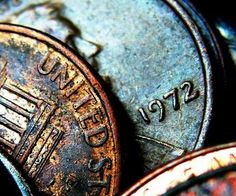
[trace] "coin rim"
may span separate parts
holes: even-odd
[[[188,30],[192,37],[195,43],[195,47],[197,48],[200,59],[201,57],[202,70],[204,77],[204,95],[205,93],[204,100],[204,106],[201,124],[199,129],[197,138],[193,146],[192,150],[201,146],[204,141],[205,135],[209,127],[212,116],[213,96],[213,86],[212,67],[208,52],[208,48],[206,47],[203,39],[203,35],[200,32],[200,30],[191,15],[186,8],[177,1],[175,0],[165,0],[165,1],[172,9],[182,21]]]
[[[210,77],[208,77],[212,80],[210,81],[206,79],[205,83],[210,82],[211,84],[212,85],[208,87],[212,89],[211,90],[212,97],[211,98],[210,110],[206,110],[206,112],[210,112],[208,123],[209,124],[204,127],[207,127],[203,130],[204,131],[200,130],[199,135],[199,139],[197,140],[193,149],[197,149],[201,148],[203,143],[205,139],[206,133],[209,129],[211,122],[214,117],[213,116],[213,112],[214,114],[216,109],[217,111],[216,104],[216,99],[219,99],[215,96],[219,94],[218,89],[212,87],[217,87],[222,84],[215,85],[215,83],[219,83],[220,82],[216,80],[221,80],[225,82],[227,82],[226,78],[225,67],[225,63],[222,52],[221,48],[218,41],[217,40],[216,33],[217,35],[216,29],[212,29],[211,27],[206,20],[199,11],[198,12],[192,3],[193,2],[187,2],[183,0],[176,0],[185,11],[192,19],[196,25],[196,27],[199,31],[200,32],[200,36],[203,40],[203,43],[208,46],[205,51],[203,52],[206,52],[206,50],[210,57],[209,59],[210,65]],[[219,76],[215,76],[217,75],[216,71],[217,72],[222,74]],[[205,101],[207,105],[207,101],[207,98]],[[215,75],[211,74],[214,72]],[[205,71],[207,72],[207,68]],[[225,83],[223,83],[224,87]],[[207,122],[207,118],[206,116],[206,120]]]
[[[143,178],[136,183],[122,194],[122,196],[128,196],[132,194],[147,183],[163,173],[168,170],[170,170],[176,166],[187,161],[203,155],[221,150],[227,149],[229,148],[236,147],[236,142],[232,142],[232,143],[225,144],[204,149],[192,152],[187,153],[185,156],[177,158],[177,159],[161,166]]]
[[[236,172],[236,164],[232,164],[232,165],[221,167],[200,175],[198,176],[194,176],[187,181],[181,183],[176,186],[177,187],[172,188],[165,193],[167,195],[179,195],[180,193],[185,191],[191,188],[200,183],[200,184],[212,179],[214,177],[218,177],[223,174],[226,175],[231,172]]]
[[[3,165],[7,171],[8,171],[14,181],[18,187],[18,188],[23,196],[33,196],[32,192],[30,188],[26,182],[26,181],[19,172],[9,160],[5,157],[1,151],[0,152],[0,161]]]
[[[111,104],[106,94],[104,89],[101,84],[102,82],[100,78],[95,77],[96,73],[92,69],[88,63],[80,56],[74,53],[72,49],[68,47],[65,43],[50,35],[35,29],[21,25],[2,23],[0,23],[0,32],[6,32],[13,33],[22,35],[39,41],[45,43],[63,55],[69,60],[74,63],[75,66],[82,72],[83,76],[87,79],[89,84],[93,87],[97,95],[100,99],[102,105],[104,106],[106,114],[108,118],[109,124],[111,128],[112,134],[112,138],[114,146],[115,152],[113,153],[115,161],[114,166],[114,170],[113,174],[114,182],[112,194],[116,194],[118,192],[120,184],[120,169],[121,165],[120,150],[119,137],[118,130],[117,121],[115,117],[115,114],[111,106]]]

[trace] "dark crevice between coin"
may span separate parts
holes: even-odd
[[[236,87],[236,76],[235,78],[236,71],[233,62],[226,44],[224,40],[216,28],[215,24],[215,20],[212,14],[214,13],[214,8],[212,8],[212,12],[209,12],[209,4],[203,3],[203,1],[197,1],[193,0],[189,2],[196,7],[197,11],[202,14],[218,42],[221,54],[223,58],[224,66],[222,67],[219,61],[221,59],[211,58],[210,57],[211,61],[213,74],[213,82],[214,87],[213,92],[214,101],[213,99],[212,117],[210,126],[205,138],[204,146],[211,146],[225,143],[230,142],[236,140],[236,135],[234,132],[233,117],[231,114],[236,108],[236,106],[232,93],[233,88]],[[210,47],[210,43],[206,41],[207,47]],[[213,56],[211,51],[210,55]]]
[[[204,15],[209,21],[214,23],[215,22],[217,18],[221,18],[233,25],[235,27],[236,27],[236,23],[235,21],[236,17],[235,12],[235,5],[234,1],[222,1],[208,0],[206,4],[206,1],[204,0],[190,0]]]
[[[112,107],[115,108],[115,114],[117,121],[119,133],[119,137],[121,154],[121,168],[122,174],[121,172],[120,187],[120,192],[124,191],[126,189],[133,184],[144,175],[143,171],[145,170],[144,161],[142,158],[142,155],[140,147],[137,142],[135,136],[135,130],[134,126],[129,118],[125,109],[117,97],[112,93],[110,89],[111,89],[112,81],[111,82],[108,78],[109,82],[105,81],[102,81],[103,85],[104,86],[110,100]]]
[[[219,18],[225,22],[231,24],[235,29],[236,25],[235,18],[232,3],[226,2],[226,3],[210,0],[206,5],[206,2],[202,0],[190,0],[194,5],[204,16],[213,30],[218,40],[221,49],[224,62],[224,71],[219,67],[215,67],[218,69],[213,70],[217,88],[214,90],[215,96],[215,100],[213,114],[213,120],[209,130],[206,137],[205,146],[211,146],[224,143],[231,142],[236,140],[236,134],[234,122],[234,115],[231,113],[236,110],[236,106],[234,89],[236,88],[236,67],[230,55],[227,43],[216,28],[216,23]],[[225,80],[222,76],[222,72],[225,72]],[[217,66],[218,62],[215,62],[213,65]],[[209,8],[209,5],[214,5],[214,7]],[[221,83],[223,79],[225,82]]]
[[[81,58],[83,58],[85,63],[93,74],[96,75],[97,80],[100,82],[103,88],[107,95],[111,105],[114,110],[114,114],[116,119],[119,132],[119,138],[121,157],[121,169],[122,173],[116,175],[121,175],[120,184],[120,188],[118,189],[122,192],[144,176],[144,171],[146,170],[144,165],[144,161],[142,157],[142,153],[140,147],[137,142],[135,135],[135,128],[132,122],[127,114],[127,112],[118,98],[111,90],[112,86],[112,81],[110,77],[103,76],[103,77],[99,75],[94,67],[90,64],[88,64],[86,60],[73,48],[70,49]]]
[[[11,157],[6,154],[5,152],[1,151],[0,150],[1,154],[2,154],[10,161],[21,175],[25,180],[25,181],[30,188],[32,192],[33,195],[36,196],[46,196],[48,195],[42,192],[40,192],[35,183],[36,182],[32,180],[28,175],[22,168],[22,165],[21,165],[15,160]],[[1,172],[0,174],[1,176]]]
[[[236,107],[235,96],[233,92],[235,87],[236,87],[236,70],[234,66],[234,64],[228,52],[227,47],[223,41],[221,41],[222,54],[223,53],[224,54],[225,68],[225,73],[227,82],[225,86],[218,86],[218,90],[217,88],[215,92],[216,100],[217,101],[213,104],[215,105],[215,110],[213,116],[213,122],[207,135],[205,144],[206,146],[210,146],[231,142],[236,140],[236,135],[234,121],[234,115],[232,115],[232,112],[236,110]],[[219,75],[221,74],[217,73],[218,79],[217,78],[218,81],[222,80]]]
[[[1,161],[0,163],[0,181],[1,189],[1,193],[4,193],[6,195],[10,195],[21,196],[21,193],[15,182],[12,177],[6,169],[2,163]]]

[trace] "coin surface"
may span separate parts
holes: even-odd
[[[157,169],[153,172],[142,179],[133,186],[126,192],[122,196],[135,195],[143,195],[147,196],[156,195],[163,195],[164,193],[168,193],[168,191],[177,191],[176,187],[182,185],[192,180],[193,181],[201,175],[205,175],[222,168],[222,167],[226,167],[231,166],[236,164],[236,143],[232,143],[224,145],[218,146],[212,148],[206,149],[189,154],[167,164]]]
[[[236,194],[236,166],[235,164],[228,167],[222,167],[219,169],[212,171],[200,176],[196,177],[194,177],[190,180],[182,184],[167,192],[165,195],[179,195],[184,196],[197,195],[201,196],[202,195],[225,195],[232,196]]]
[[[121,123],[129,132],[136,141],[137,148],[127,156],[132,156],[139,151],[144,167],[137,169],[135,173],[142,169],[146,171],[158,165],[199,147],[202,145],[211,120],[214,100],[213,91],[214,76],[212,68],[221,67],[221,60],[215,39],[207,25],[197,13],[192,8],[182,1],[168,0],[139,0],[123,1],[109,0],[93,1],[81,0],[75,4],[75,0],[59,1],[55,0],[51,1],[39,0],[33,2],[28,0],[2,2],[0,20],[5,22],[21,24],[34,27],[51,34],[69,44],[88,60],[98,71],[101,76],[109,81],[113,92],[121,104],[117,109],[123,107],[128,114],[129,122]],[[129,169],[134,167],[132,160]],[[127,146],[124,151],[129,148],[129,141]],[[121,118],[127,115],[120,115]],[[126,133],[123,137],[128,137]]]
[[[0,152],[0,177],[1,191],[6,195],[12,195],[19,196],[17,195],[26,196],[31,196],[33,195],[31,190],[26,181],[19,172],[7,158]]]
[[[0,25],[0,147],[22,166],[22,168],[35,183],[40,191],[48,194],[61,195],[112,195],[116,194],[119,184],[119,149],[117,141],[117,129],[114,115],[103,88],[87,67],[85,62],[77,57],[68,49],[57,41],[35,30],[13,25]]]

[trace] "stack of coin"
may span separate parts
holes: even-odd
[[[17,167],[17,172],[32,183],[24,187],[33,186],[29,194],[66,195],[127,195],[196,194],[201,195],[207,186],[208,193],[225,191],[224,186],[231,186],[231,192],[236,190],[234,181],[236,160],[235,143],[219,146],[219,144],[236,141],[235,127],[230,112],[236,107],[231,92],[236,84],[234,77],[235,70],[233,40],[234,33],[227,37],[225,32],[233,32],[223,23],[214,23],[214,17],[203,17],[191,2],[180,0],[103,0],[97,1],[77,0],[9,0],[0,2],[0,149],[13,165]],[[218,146],[206,150],[191,152],[210,145]],[[127,189],[137,181],[139,183]]]

